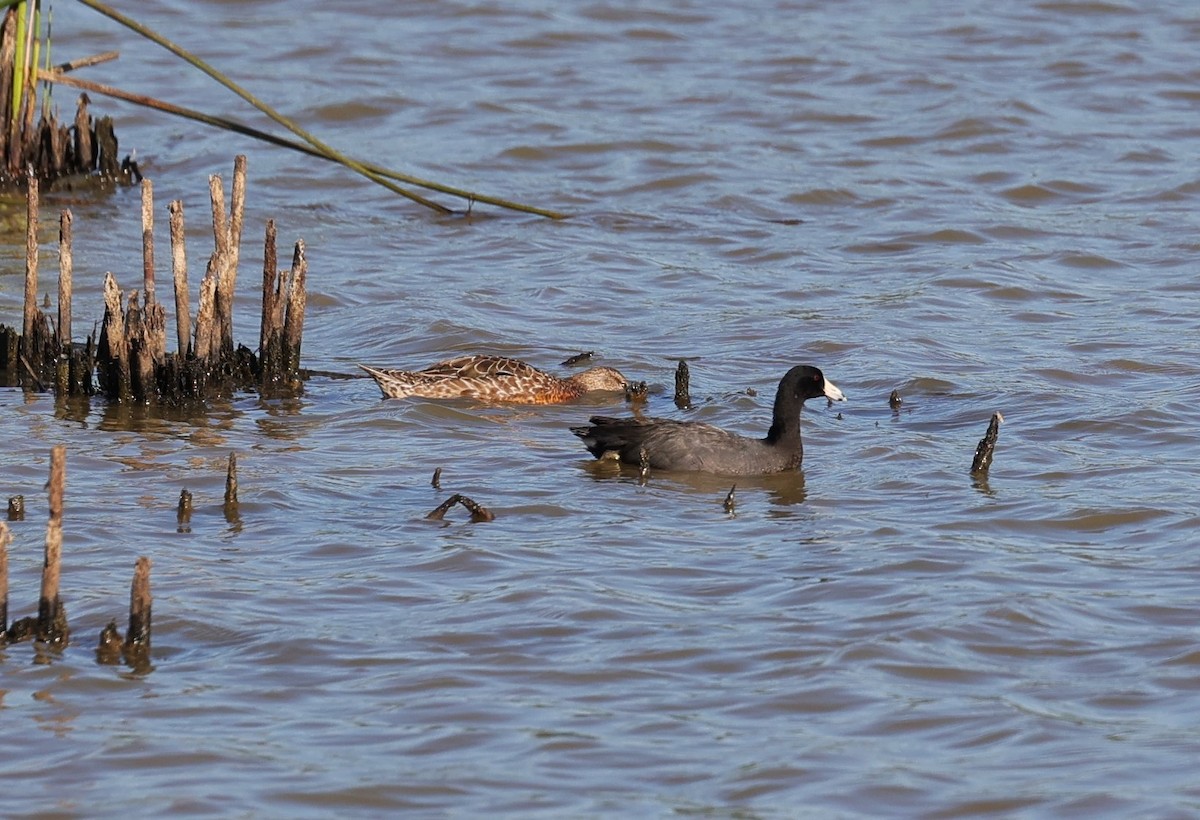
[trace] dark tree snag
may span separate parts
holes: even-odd
[[[995,412],[992,416],[986,433],[977,446],[971,468],[971,474],[980,477],[985,477],[990,469],[993,459],[995,445],[998,438],[999,428],[1004,419],[1000,412]]]
[[[470,513],[472,523],[489,522],[496,518],[491,511],[466,496],[459,494],[454,494],[427,515],[426,520],[443,520],[446,513],[456,504],[462,504]]]
[[[689,389],[690,381],[689,369],[685,360],[680,360],[675,375],[675,383],[674,402],[677,407],[681,409],[688,409],[691,405],[691,401]]]

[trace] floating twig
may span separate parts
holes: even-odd
[[[977,446],[971,467],[971,475],[986,476],[992,463],[995,445],[998,438],[999,428],[1003,421],[1003,417],[1000,412],[995,412],[992,416],[986,433]]]
[[[681,409],[688,409],[691,405],[691,401],[689,388],[690,384],[690,377],[689,368],[685,360],[681,359],[678,364],[675,375],[675,385],[674,402],[677,407]]]
[[[441,490],[441,480],[442,468],[437,466],[432,476],[431,485],[435,490]]]
[[[736,514],[736,497],[735,499],[736,484],[734,484],[729,491],[724,500],[723,505],[724,511],[732,516]]]
[[[461,504],[469,511],[472,523],[489,522],[495,520],[495,515],[489,510],[468,497],[460,494],[454,494],[427,515],[426,520],[443,520],[446,513],[456,504]]]
[[[643,447],[639,449],[639,484],[645,484],[647,480],[650,466],[650,460],[646,449]]]

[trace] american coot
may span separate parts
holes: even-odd
[[[591,426],[571,428],[596,458],[613,457],[633,465],[641,465],[643,452],[650,469],[697,471],[725,475],[760,475],[794,470],[800,467],[803,453],[800,429],[800,412],[805,399],[824,396],[835,401],[845,400],[844,394],[815,367],[803,365],[790,369],[780,382],[775,400],[771,427],[763,439],[744,437],[705,423],[652,418],[619,418],[596,416],[590,419]]]
[[[623,391],[628,382],[615,368],[594,367],[562,379],[518,360],[499,356],[476,355],[456,358],[438,363],[420,371],[383,370],[363,365],[357,365],[373,377],[386,397],[401,398],[412,396],[437,399],[471,398],[483,401],[531,404],[552,404],[570,401],[590,391]]]

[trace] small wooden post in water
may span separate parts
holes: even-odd
[[[73,270],[72,231],[73,216],[69,209],[63,209],[60,214],[59,253],[58,325],[58,344],[64,350],[70,346],[72,337],[71,316],[72,282]]]
[[[298,240],[295,245],[291,271],[291,285],[283,331],[283,344],[285,356],[285,372],[289,380],[299,379],[301,345],[307,298],[306,293],[307,260],[304,240]]]
[[[125,652],[137,650],[143,652],[149,649],[151,638],[151,615],[152,601],[150,589],[150,578],[151,560],[147,557],[143,556],[138,558],[131,587],[128,630],[124,643]]]
[[[173,276],[177,322],[178,355],[182,358],[187,356],[191,335],[190,318],[183,208],[182,200],[174,200],[169,205]]]
[[[685,360],[680,360],[675,375],[675,385],[674,402],[677,407],[681,409],[685,409],[691,406],[691,401],[689,389],[690,377],[688,365]]]
[[[8,546],[11,541],[11,534],[7,525],[4,521],[0,521],[0,646],[7,642],[8,612]]]
[[[37,176],[28,176],[26,257],[24,303],[23,318],[23,335],[22,339],[23,353],[36,370],[40,369],[33,359],[39,351],[35,351],[34,340],[35,325],[38,312],[36,302],[38,283],[38,242],[37,235],[39,215],[39,185]]]
[[[66,615],[59,594],[61,563],[63,500],[65,482],[65,446],[59,445],[52,448],[49,489],[49,514],[41,590],[39,601],[36,633],[39,640],[64,645],[68,638]]]
[[[986,477],[992,463],[995,445],[998,438],[999,427],[1003,420],[1001,413],[995,412],[992,416],[985,436],[978,442],[971,468],[971,474],[977,477]]]
[[[143,271],[145,302],[148,307],[155,300],[154,240],[153,237],[153,188],[152,181],[148,178],[143,178],[141,182],[141,207],[142,229]]]
[[[230,511],[236,512],[238,504],[238,493],[237,464],[236,453],[231,452],[228,459],[227,475],[224,498],[224,503],[227,515]]]

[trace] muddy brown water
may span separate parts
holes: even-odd
[[[652,386],[647,411],[762,433],[776,382],[793,363],[818,364],[851,400],[805,408],[803,474],[738,481],[736,515],[723,510],[728,480],[615,471],[591,460],[567,428],[621,401],[520,409],[382,399],[371,381],[316,378],[292,401],[241,395],[197,413],[169,414],[0,390],[3,493],[27,498],[10,553],[13,618],[36,605],[50,447],[68,446],[62,589],[76,639],[61,655],[19,645],[0,650],[1,766],[4,816],[678,816],[1189,816],[1200,813],[1200,645],[1196,624],[1200,401],[1196,47],[1200,15],[1192,2],[601,4],[251,4],[188,0],[135,10],[140,19],[197,52],[343,150],[414,174],[577,214],[558,223],[477,206],[471,218],[438,218],[334,167],[109,101],[122,143],[155,181],[164,250],[167,201],[185,199],[194,276],[206,255],[207,175],[230,177],[234,153],[249,153],[248,214],[235,335],[254,341],[263,221],[276,218],[282,248],[303,237],[310,264],[305,366],[350,374],[356,363],[416,367],[458,352],[502,352],[550,368],[582,349]],[[55,9],[61,59],[119,47],[121,59],[86,76],[254,122],[229,94],[83,8]],[[141,272],[138,192],[75,203],[75,327],[98,320],[104,271],[130,288]],[[125,612],[135,558],[153,558],[154,644],[149,672],[97,665],[92,651],[102,625]],[[19,231],[0,248],[0,322],[19,324],[24,244]],[[1006,417],[987,481],[969,476],[972,453],[994,410]],[[454,492],[484,503],[497,520],[473,525],[460,507],[436,523],[423,516]],[[237,452],[241,509],[223,515],[224,466]],[[693,409],[673,406],[673,372],[680,357],[689,361]],[[180,528],[175,506],[182,488],[194,493],[192,521]],[[53,219],[47,219],[43,271],[55,271]]]

